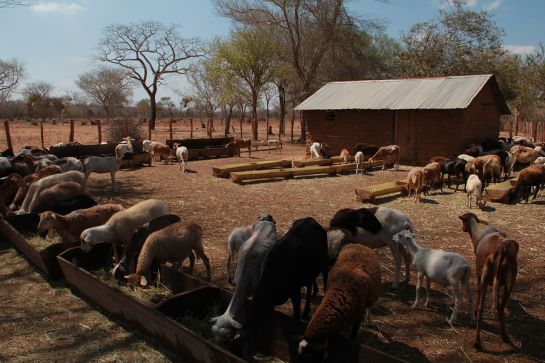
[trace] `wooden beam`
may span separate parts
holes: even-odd
[[[69,142],[74,142],[74,121],[72,118],[70,121]]]
[[[11,138],[9,124],[9,120],[4,120],[4,126],[6,138],[7,148],[13,150],[12,140]]]

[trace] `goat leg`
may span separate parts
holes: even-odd
[[[195,256],[193,252],[194,251],[190,251],[189,257],[190,263],[189,272],[192,276],[194,269],[195,260]],[[182,263],[183,265],[183,262]]]
[[[396,243],[395,243],[388,244],[394,258],[396,268],[394,282],[392,285],[393,288],[398,288],[399,283],[400,279],[401,259],[399,251],[399,245]]]
[[[461,292],[459,288],[458,282],[457,282],[451,287],[453,287],[453,291],[455,299],[455,303],[453,311],[449,320],[447,321],[452,325],[456,320],[457,316],[460,302],[462,298]]]
[[[480,331],[482,320],[482,316],[484,305],[488,280],[488,269],[486,265],[483,269],[481,278],[479,282],[479,291],[476,321],[476,335],[474,343],[474,348],[480,349],[481,347]]]
[[[312,285],[308,285],[306,287],[306,291],[305,306],[304,308],[302,317],[304,320],[308,320],[310,313],[310,305],[311,299]]]
[[[426,297],[425,307],[429,307],[431,299],[430,298],[431,282],[429,276],[426,276]]]
[[[416,294],[415,301],[412,306],[412,310],[413,309],[417,307],[419,303],[421,286],[422,284],[423,274],[422,272],[418,272],[417,277]]]
[[[301,316],[300,315],[301,293],[300,289],[293,294],[291,298],[293,310],[293,318],[296,320],[300,320]]]

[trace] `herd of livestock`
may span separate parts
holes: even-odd
[[[293,318],[309,320],[305,332],[298,342],[298,352],[302,361],[317,361],[325,354],[327,339],[350,328],[350,337],[355,339],[363,317],[372,325],[370,309],[380,299],[382,284],[380,260],[372,249],[387,247],[392,251],[396,267],[392,288],[397,288],[401,279],[401,264],[405,263],[405,281],[409,281],[411,261],[416,268],[417,278],[415,308],[420,302],[420,289],[426,276],[426,307],[430,302],[430,283],[453,287],[454,307],[448,322],[456,322],[464,289],[469,303],[469,322],[476,322],[475,347],[481,347],[480,330],[487,286],[493,286],[493,308],[497,316],[503,341],[509,341],[505,326],[504,309],[516,279],[518,243],[471,212],[459,216],[463,231],[468,233],[475,252],[477,283],[477,302],[474,309],[470,285],[471,267],[464,256],[457,253],[420,247],[415,239],[413,224],[405,214],[390,208],[339,209],[325,228],[311,217],[295,220],[286,235],[279,236],[273,215],[263,212],[253,224],[235,228],[227,238],[227,280],[236,286],[231,301],[223,314],[212,319],[212,333],[216,342],[229,346],[245,358],[251,358],[255,352],[258,333],[268,312],[290,299],[293,306]],[[99,243],[112,243],[114,257],[111,273],[143,288],[151,283],[157,266],[166,262],[182,265],[184,260],[189,259],[192,274],[196,256],[202,260],[210,280],[211,266],[203,245],[203,227],[171,213],[162,201],[149,199],[127,208],[117,204],[97,205],[85,192],[85,182],[91,172],[111,172],[113,189],[115,171],[129,151],[124,149],[114,158],[90,157],[82,162],[74,158],[55,159],[41,149],[27,148],[16,156],[0,158],[0,204],[1,214],[41,213],[37,232],[43,236],[55,230],[63,242],[78,242],[85,253]],[[467,184],[467,191],[477,196],[477,205],[483,207],[481,185],[500,179],[501,170],[508,178],[516,162],[532,164],[519,173],[514,193],[525,192],[532,186],[537,190],[545,181],[545,167],[541,146],[508,145],[504,140],[472,147],[453,159],[437,157],[423,168],[413,168],[409,173],[408,184],[417,197],[437,182],[441,184],[445,174]],[[369,156],[369,160],[384,160],[384,167],[390,163],[399,166],[399,146],[389,145],[367,155],[361,149],[354,154],[357,164]],[[324,297],[311,317],[310,296],[318,293],[317,276],[322,274]],[[187,149],[179,146],[175,151],[181,169],[185,168]],[[324,157],[324,144],[314,143],[309,150],[313,156]],[[253,302],[245,320],[239,321],[242,308],[249,296]],[[161,155],[161,145],[150,143],[144,146],[153,155]],[[301,315],[301,287],[306,287],[305,305]],[[233,279],[231,265],[234,258],[237,264]],[[130,137],[122,146],[132,148]],[[535,172],[541,173],[539,178],[527,177]],[[341,155],[347,159],[349,152],[344,149]],[[170,148],[167,158],[174,156]]]

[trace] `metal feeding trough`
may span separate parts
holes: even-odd
[[[98,245],[88,254],[82,252],[80,248],[69,249],[57,257],[60,266],[67,280],[71,286],[113,316],[143,330],[176,353],[183,359],[192,362],[244,362],[241,358],[209,340],[177,321],[184,316],[191,316],[197,319],[208,319],[207,310],[214,305],[219,306],[221,313],[227,306],[231,298],[230,292],[184,273],[162,266],[160,270],[161,282],[174,293],[171,297],[155,305],[142,302],[119,289],[108,285],[90,272],[103,268],[110,252],[110,245]],[[297,361],[297,342],[292,337],[301,336],[304,331],[304,324],[273,310],[266,318],[257,343],[259,352],[268,356],[275,356],[286,361]],[[396,358],[369,347],[357,344],[340,336],[335,339],[332,348],[332,354],[341,362],[362,362],[366,361],[399,362]],[[249,308],[248,302],[237,319],[244,320]]]
[[[8,216],[4,219],[0,219],[0,234],[33,264],[37,267],[39,271],[49,279],[57,279],[62,277],[62,273],[59,266],[56,256],[66,250],[78,245],[75,243],[55,243],[43,249],[40,249],[28,242],[22,233],[36,233],[40,217],[37,213]]]

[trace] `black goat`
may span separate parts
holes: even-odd
[[[331,227],[344,228],[350,231],[353,235],[357,235],[356,227],[360,227],[373,233],[379,232],[382,228],[381,224],[372,212],[364,208],[362,208],[357,210],[349,208],[338,210],[331,220],[329,226]]]

